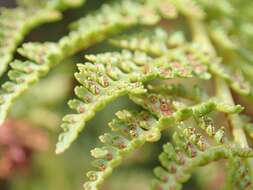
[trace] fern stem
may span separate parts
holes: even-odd
[[[242,122],[240,118],[237,114],[232,114],[234,115],[229,114],[228,117],[232,127],[232,133],[236,142],[238,143],[243,147],[249,147],[247,141],[244,131],[243,132]],[[218,97],[219,97],[224,101],[230,104],[234,104],[234,103],[230,90],[224,80],[221,79],[217,77],[215,79],[216,86],[216,90]]]
[[[212,54],[216,54],[215,48],[213,46],[209,38],[204,24],[200,19],[198,20],[189,17],[188,22],[193,36],[193,40],[197,42],[202,44],[206,50],[207,51]],[[232,128],[232,133],[236,142],[241,146],[244,147],[248,147],[248,144],[242,126],[242,122],[239,116],[235,114],[233,115],[229,115],[228,118],[231,124]],[[235,105],[232,95],[229,88],[227,84],[224,80],[219,77],[215,77],[217,94],[223,101],[232,105]]]
[[[188,18],[188,24],[189,22],[190,29],[192,33],[192,40],[201,44],[206,51],[211,54],[216,54],[214,47],[213,47],[211,42],[207,35],[208,35],[204,24],[201,20],[197,20],[193,18]]]
[[[194,41],[199,42],[204,44],[204,48],[209,52],[214,55],[216,54],[215,48],[213,46],[208,36],[204,23],[200,20],[198,20],[188,19],[189,24],[192,32],[193,38]],[[234,141],[239,144],[242,148],[247,148],[249,147],[246,136],[243,130],[243,124],[241,119],[239,115],[237,114],[228,114],[228,119],[230,123],[232,130],[232,134],[234,138]],[[231,92],[228,85],[225,80],[219,77],[220,76],[215,76],[215,80],[216,92],[217,96],[223,100],[223,101],[232,105],[235,105]],[[247,160],[249,164],[249,169],[251,176],[253,173],[253,160],[249,158]]]

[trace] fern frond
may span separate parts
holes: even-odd
[[[91,44],[102,41],[110,34],[111,35],[119,32],[127,28],[132,27],[136,25],[153,25],[157,23],[161,19],[159,14],[157,14],[156,7],[151,7],[146,4],[142,4],[137,1],[127,0],[122,2],[111,5],[105,4],[96,12],[85,17],[72,24],[71,27],[72,30],[68,36],[64,37],[59,41],[59,45],[62,51],[67,55],[71,55],[76,52],[87,47]]]
[[[115,39],[110,40],[111,43],[117,47],[134,51],[142,51],[152,56],[162,56],[166,54],[171,48],[176,48],[176,47],[184,45],[186,41],[184,36],[182,32],[176,32],[169,35],[168,34],[164,29],[160,28],[157,28],[153,30],[148,32],[143,32],[135,34],[128,35],[124,35]]]
[[[32,56],[36,58],[33,61],[27,61],[23,62],[18,60],[16,60],[10,64],[11,69],[8,73],[8,78],[9,76],[10,81],[5,82],[2,86],[0,96],[0,123],[3,123],[12,105],[19,96],[25,91],[34,83],[38,81],[40,77],[44,75],[49,71],[50,67],[50,63],[54,63],[58,56],[57,48],[55,48],[54,44],[46,43],[42,48],[41,46],[35,47],[33,46],[34,50],[33,53],[36,53],[36,57],[33,54]],[[50,52],[49,56],[46,53],[42,54],[40,52]]]
[[[235,56],[234,58],[225,60],[223,61],[229,63],[229,65],[233,64],[237,66],[239,61],[243,68],[245,64],[251,64],[252,60],[251,56],[247,52],[252,51],[252,42],[253,38],[252,34],[253,28],[249,23],[252,18],[252,14],[250,12],[249,8],[253,3],[250,1],[245,2],[242,4],[238,1],[225,1],[227,0],[215,1],[210,2],[203,0],[198,0],[198,3],[202,5],[203,9],[207,12],[207,21],[209,34],[211,38],[220,51],[221,54],[228,54]],[[252,99],[252,91],[249,95]],[[227,58],[226,55],[223,57]]]
[[[85,123],[93,117],[97,111],[101,109],[117,97],[129,94],[137,94],[144,93],[145,91],[142,83],[150,81],[158,78],[162,79],[183,78],[197,76],[207,78],[209,73],[198,73],[198,66],[196,71],[196,66],[187,60],[180,50],[171,51],[170,57],[162,57],[156,59],[146,55],[145,53],[138,52],[132,53],[128,51],[101,54],[94,56],[85,56],[95,64],[87,63],[83,65],[79,64],[78,66],[80,72],[76,74],[76,78],[84,87],[76,87],[76,95],[83,101],[75,100],[69,102],[70,107],[80,113],[72,115],[67,115],[64,119],[65,122],[61,125],[64,131],[60,136],[58,145],[57,143],[57,153],[62,152],[69,147],[72,142],[76,139],[79,132],[85,127]],[[88,97],[89,101],[86,100]]]
[[[151,95],[146,98],[141,95],[131,95],[130,98],[137,104],[141,105],[155,115],[160,118],[159,121],[160,124],[159,127],[161,130],[168,127],[172,126],[181,121],[193,116],[199,117],[208,113],[215,110],[227,113],[237,113],[241,111],[242,107],[238,105],[236,106],[231,106],[227,104],[220,103],[213,100],[204,102],[200,104],[195,105],[186,107],[187,106],[182,106],[178,107],[177,101],[174,102],[170,99],[161,98],[151,94]],[[60,153],[66,150],[77,137],[81,130],[85,127],[85,123],[87,119],[91,119],[91,116],[94,116],[97,107],[94,108],[90,107],[97,104],[91,102],[91,106],[88,104],[85,110],[81,108],[86,104],[79,100],[74,100],[70,102],[71,107],[77,110],[86,111],[87,113],[83,113],[72,115],[68,115],[64,117],[62,127],[64,131],[59,138],[59,142],[57,143],[56,152]],[[91,97],[86,98],[87,95],[79,93],[83,100],[87,99],[91,99]],[[105,101],[98,101],[99,105],[103,105],[102,102],[108,103]],[[112,93],[117,94],[117,92],[115,91]]]
[[[216,76],[221,78],[226,81],[231,88],[237,93],[244,96],[249,97],[251,96],[252,92],[251,86],[250,85],[248,81],[246,81],[242,73],[239,71],[234,70],[230,65],[227,65],[221,64],[221,60],[218,58],[213,58],[213,60],[209,62],[210,61],[204,62],[207,63],[208,71],[212,74]],[[195,60],[194,55],[195,55],[199,52],[199,48],[201,48],[201,46],[197,45],[195,46],[191,46],[188,51],[190,52],[188,55],[190,60],[191,59]]]
[[[23,40],[26,35],[34,28],[45,23],[52,22],[58,20],[62,17],[59,11],[71,7],[80,6],[83,2],[83,0],[76,0],[74,1],[62,0],[40,1],[36,0],[19,0],[17,8],[1,8],[0,13],[1,11],[0,22],[0,58],[1,56],[0,65],[0,77],[4,73],[7,68],[8,64],[12,59],[15,51],[17,47]]]
[[[252,90],[250,85],[248,81],[246,81],[242,73],[241,72],[223,64],[222,65],[218,59],[216,63],[215,61],[214,63],[209,65],[210,72],[211,72],[217,76],[218,76],[225,80],[232,89],[239,94],[245,96],[251,96]]]
[[[241,159],[237,157],[234,157],[230,158],[227,168],[228,168],[227,171],[228,175],[226,183],[225,190],[250,190],[253,188],[252,183],[252,175],[249,170],[249,165],[250,163],[245,159]]]
[[[42,67],[37,65],[36,63],[28,61],[22,62],[17,60],[11,63],[11,68],[15,68],[15,71],[11,71],[7,74],[11,80],[12,81],[5,82],[2,86],[0,98],[0,113],[1,111],[0,118],[1,122],[3,122],[6,117],[9,110],[13,102],[23,91],[27,90],[28,86],[30,85],[38,80],[38,76],[44,71],[41,71]],[[47,68],[44,67],[45,71]]]
[[[151,93],[152,93],[170,96],[174,97],[175,99],[180,97],[181,98],[186,99],[192,101],[196,103],[199,103],[208,99],[209,97],[206,93],[200,86],[196,85],[193,86],[191,90],[184,85],[180,83],[172,84],[160,83],[162,84],[153,83],[155,84],[149,83],[151,84],[146,85],[147,90]]]
[[[216,76],[223,78],[230,86],[233,90],[239,94],[244,96],[251,97],[252,95],[252,90],[250,84],[245,80],[243,75],[239,72],[234,70],[230,65],[221,64],[221,60],[215,57],[209,56],[211,55],[200,53],[199,55],[199,50],[203,48],[198,44],[188,44],[184,43],[183,45],[179,44],[174,44],[175,48],[176,47],[181,45],[190,60],[198,62],[197,60],[207,60],[202,62],[200,62],[206,65],[210,73]],[[170,38],[163,29],[158,29],[153,32],[153,37],[149,37],[151,34],[132,36],[134,37],[128,37],[125,39],[113,40],[112,43],[117,46],[127,49],[138,51],[143,51],[152,56],[156,56],[158,57],[166,55],[170,52],[172,47],[173,47],[173,42],[175,37],[183,39],[183,38],[180,34],[176,33]],[[184,40],[178,40],[180,41],[184,42]]]
[[[4,73],[7,68],[8,64],[12,59],[15,51],[17,47],[24,38],[26,34],[30,32],[35,27],[47,22],[51,22],[60,19],[61,16],[60,13],[55,10],[50,9],[31,7],[33,8],[27,8],[19,7],[14,9],[1,9],[0,24],[0,58],[1,56],[0,63],[0,76]]]
[[[90,181],[85,183],[84,187],[88,190],[93,190],[97,189],[100,184],[112,173],[113,169],[121,163],[124,158],[141,146],[146,142],[154,142],[160,139],[161,132],[171,126],[166,122],[164,117],[160,117],[160,119],[157,119],[146,111],[140,113],[130,112],[125,110],[117,113],[116,114],[118,118],[113,120],[109,125],[112,130],[116,134],[109,134],[107,133],[100,137],[100,140],[107,145],[101,148],[96,148],[91,151],[92,155],[97,159],[93,165],[99,169],[99,171],[93,171],[86,173]],[[187,114],[186,110],[179,110],[172,115],[167,117],[176,122],[174,124],[186,119],[193,115],[204,115],[211,111],[210,107],[206,104],[200,105],[192,107],[192,114]],[[240,149],[235,148],[234,151],[242,156],[246,156],[253,155],[253,152],[249,152],[249,149],[245,150],[239,151]],[[213,136],[217,141],[222,142],[222,133],[219,129]],[[213,150],[213,152],[217,151],[217,156],[221,152],[225,151],[228,155],[227,148],[222,147]],[[225,109],[229,112],[234,112],[235,110]],[[211,131],[208,128],[207,131]]]
[[[100,141],[106,145],[101,148],[96,148],[91,151],[92,156],[96,158],[96,159],[93,163],[94,166],[100,170],[98,171],[91,171],[87,173],[87,175],[90,181],[86,182],[84,185],[84,190],[96,190],[101,183],[108,177],[117,166],[121,164],[122,160],[139,148],[146,142],[151,141],[155,141],[159,140],[160,136],[160,132],[157,130],[158,122],[156,119],[147,112],[144,111],[139,113],[135,112],[131,112],[124,110],[117,113],[116,114],[118,118],[113,120],[109,125],[112,130],[119,134],[111,134],[107,133],[99,137]]]
[[[216,161],[223,158],[228,159],[235,156],[243,157],[244,158],[253,156],[253,151],[248,148],[241,148],[237,145],[232,144],[224,142],[224,131],[221,129],[212,132],[209,136],[212,136],[216,141],[215,145],[211,144],[199,133],[197,133],[193,127],[189,127],[181,123],[178,127],[179,130],[174,134],[173,138],[173,142],[174,146],[170,143],[165,144],[163,153],[159,157],[162,167],[157,167],[154,171],[159,180],[154,180],[152,186],[154,190],[171,189],[179,190],[182,189],[182,184],[186,182],[190,177],[192,172],[197,168],[208,164],[211,162]]]
[[[129,95],[130,99],[134,101],[134,102],[158,117],[164,122],[164,126],[169,125],[174,125],[178,122],[186,119],[190,117],[190,116],[194,116],[199,117],[216,110],[216,111],[233,114],[241,112],[243,108],[239,105],[234,106],[222,102],[215,98],[211,98],[208,100],[195,105],[193,104],[184,104],[183,100],[181,102],[174,98],[170,96],[163,95],[155,93],[144,93],[146,94],[134,95]]]
[[[57,64],[61,59],[62,61],[62,53],[59,48],[58,44],[52,42],[38,43],[34,43],[36,42],[32,43],[26,43],[22,45],[22,49],[20,49],[18,50],[20,54],[35,62],[40,66],[40,65],[43,67],[48,67],[48,71],[54,64]]]
[[[126,157],[141,146],[146,142],[154,142],[160,139],[161,133],[163,129],[169,128],[167,124],[163,123],[163,118],[162,117],[158,120],[152,115],[145,111],[141,112],[142,113],[130,112],[125,110],[116,113],[118,118],[113,120],[109,125],[112,130],[116,134],[111,134],[107,133],[102,136],[100,136],[100,140],[106,145],[101,148],[96,148],[91,151],[92,154],[97,160],[92,164],[100,170],[98,171],[93,171],[86,173],[90,181],[85,183],[84,187],[88,190],[97,189],[100,184],[112,173],[113,169],[119,165],[125,157]],[[183,117],[183,111],[178,111],[173,117],[179,121],[185,119],[191,115]],[[239,151],[239,149],[235,148],[235,152],[239,152],[240,155],[248,156],[249,154],[253,156],[253,152],[249,152],[248,148],[247,150]],[[192,109],[197,113],[207,114],[207,111],[203,112],[203,108],[199,105]],[[217,141],[222,142],[222,134],[220,130],[213,135]],[[213,152],[217,151],[217,155],[222,151],[227,148],[223,147],[213,151]]]
[[[70,34],[60,39],[58,43],[59,48],[64,58],[70,56],[83,49],[88,47],[92,44],[103,41],[108,36],[119,32],[127,28],[137,25],[152,25],[157,23],[161,18],[157,12],[160,4],[154,4],[157,6],[150,6],[146,3],[141,3],[137,1],[126,0],[119,3],[115,3],[111,5],[105,4],[98,10],[94,13],[84,17],[70,25],[72,30]],[[24,57],[31,49],[26,50],[26,48],[19,50]]]
[[[111,40],[112,44],[122,50],[85,56],[85,62],[77,64],[77,71],[74,75],[78,83],[74,90],[75,98],[69,101],[68,105],[73,112],[64,116],[61,126],[62,130],[56,148],[56,154],[62,153],[68,149],[97,113],[119,97],[126,96],[137,107],[137,111],[122,110],[116,113],[116,118],[109,123],[110,131],[98,137],[103,145],[90,151],[95,160],[92,164],[97,169],[87,172],[88,181],[84,184],[85,190],[96,190],[127,157],[146,143],[155,143],[160,140],[163,132],[169,132],[162,137],[171,140],[165,144],[159,158],[161,166],[154,169],[156,178],[151,185],[153,190],[180,190],[198,168],[220,160],[228,166],[228,171],[219,173],[223,177],[227,172],[227,180],[223,190],[253,190],[253,151],[250,147],[253,141],[253,125],[250,119],[240,114],[244,108],[236,104],[231,91],[235,92],[236,98],[246,104],[248,99],[253,100],[253,91],[251,83],[253,79],[253,44],[253,23],[252,0],[218,0],[122,0],[104,4],[96,11],[83,17],[71,24],[69,34],[60,38],[57,42],[37,42],[25,43],[17,51],[27,61],[13,60],[16,49],[32,29],[44,23],[59,20],[66,9],[79,6],[86,0],[17,0],[17,8],[0,8],[0,77],[9,65],[8,79],[3,78],[3,83],[0,90],[0,128],[15,103],[15,109],[12,114],[16,118],[25,117],[35,123],[43,117],[50,117],[42,125],[54,124],[58,121],[60,113],[64,112],[59,105],[69,89],[64,87],[64,92],[55,93],[54,86],[71,79],[69,75],[62,75],[65,70],[69,71],[70,67],[66,66],[52,74],[58,76],[52,80],[54,84],[48,86],[47,80],[37,89],[30,89],[32,85],[40,80],[56,66],[69,57],[98,43],[105,41],[110,37],[125,31],[125,35]],[[203,179],[203,175],[198,175],[200,186],[210,183],[214,176]],[[32,91],[20,102],[14,103],[28,89]],[[44,96],[46,92],[49,96],[40,101],[33,101],[34,96]],[[27,107],[38,107],[30,113],[26,111]],[[216,171],[220,171],[219,163],[214,163]],[[214,190],[222,184],[215,184]],[[51,114],[52,109],[58,113]],[[253,110],[246,110],[247,114]]]
[[[43,71],[43,75],[37,73],[36,80],[33,81],[34,83],[40,79],[44,75],[55,65],[59,63],[66,58],[76,53],[82,49],[84,49],[94,44],[102,41],[108,36],[119,32],[124,29],[140,24],[154,24],[160,20],[159,9],[157,6],[151,6],[146,3],[142,3],[130,0],[124,1],[110,5],[104,5],[95,13],[87,16],[72,25],[73,29],[68,36],[61,38],[58,43],[51,43],[47,42],[42,44],[40,43],[30,43],[24,44],[22,48],[18,50],[20,54],[25,57],[36,62],[40,68],[38,69]],[[32,84],[24,81],[23,85],[27,87],[18,93],[14,92],[15,99],[27,90],[26,89]],[[7,109],[2,109],[0,112],[4,112],[0,121],[1,124],[4,120],[6,115]],[[12,106],[14,99],[7,105],[3,105],[4,108]],[[60,0],[55,2],[61,2]],[[49,49],[45,49],[48,47],[49,45]],[[5,96],[4,92],[2,96]],[[73,2],[71,1],[66,1],[67,2]]]

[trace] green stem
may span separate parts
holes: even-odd
[[[210,53],[215,55],[216,53],[215,49],[212,44],[208,36],[204,23],[200,20],[189,18],[188,20],[193,36],[193,41],[197,42],[202,44],[206,51]],[[232,129],[232,133],[234,137],[235,142],[236,142],[242,147],[249,147],[247,141],[247,140],[242,127],[242,122],[239,116],[240,115],[235,114],[231,115],[231,113],[228,117],[228,118],[231,124]],[[228,86],[224,80],[218,77],[215,77],[216,84],[217,96],[227,103],[233,105],[235,104],[232,95]]]
[[[216,53],[216,52],[209,38],[208,37],[205,26],[201,20],[197,20],[192,18],[188,18],[188,21],[192,34],[193,41],[199,43],[203,46],[204,50],[210,53],[215,55]]]
[[[240,147],[245,147],[243,148],[249,147],[247,141],[245,134],[242,127],[243,124],[238,114],[229,114],[228,116],[230,123],[232,127],[232,133],[236,142],[242,146]],[[235,104],[234,103],[230,90],[225,82],[225,81],[220,78],[216,77],[215,80],[216,84],[216,88],[217,96],[227,103],[231,104]]]

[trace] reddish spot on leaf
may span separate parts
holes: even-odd
[[[168,102],[162,101],[160,105],[160,109],[163,113],[165,115],[171,115],[172,113],[172,111]]]

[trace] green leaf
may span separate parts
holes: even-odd
[[[143,111],[138,113],[125,110],[116,113],[118,119],[114,119],[109,125],[111,129],[116,133],[112,134],[107,133],[101,136],[100,137],[101,142],[106,145],[100,148],[96,148],[91,151],[92,156],[97,159],[92,163],[99,171],[91,171],[87,173],[89,180],[84,185],[84,190],[97,190],[98,188],[103,182],[123,160],[125,158],[143,145],[146,141],[155,141],[159,140],[160,136],[160,132],[156,129],[158,124],[157,120],[147,112]]]
[[[196,132],[195,128],[181,123],[178,127],[178,131],[174,133],[173,138],[173,143],[168,143],[163,146],[163,152],[160,154],[159,159],[162,166],[154,169],[154,172],[158,179],[154,180],[152,184],[152,189],[156,190],[159,189],[163,190],[170,189],[180,190],[185,182],[191,177],[192,172],[196,170],[199,167],[204,166],[214,161],[222,159],[229,159],[236,156],[244,158],[251,157],[253,156],[253,150],[248,148],[242,148],[237,145],[228,142],[220,141],[217,143],[212,143],[208,142],[208,139],[201,134]],[[220,135],[220,130],[218,130],[213,133],[214,134],[208,135],[214,138]]]
[[[112,101],[120,96],[128,94],[137,94],[144,93],[143,83],[156,79],[190,78],[188,77],[198,76],[198,74],[195,70],[195,66],[188,62],[187,58],[183,57],[183,52],[179,50],[181,49],[171,50],[170,56],[155,59],[149,56],[144,53],[138,52],[133,53],[128,51],[123,51],[121,54],[117,52],[86,56],[86,58],[94,63],[94,64],[87,62],[88,63],[78,65],[79,73],[75,74],[76,78],[84,87],[82,91],[86,88],[88,93],[80,93],[76,89],[76,94],[80,100],[73,100],[69,102],[70,107],[78,112],[78,114],[72,114],[64,117],[64,122],[62,125],[64,132],[60,135],[56,150],[57,154],[66,150],[77,137],[80,132],[85,126],[86,122],[95,116],[96,112],[103,108]],[[201,73],[199,77],[206,76],[209,74]],[[90,101],[86,101],[87,96]]]
[[[23,56],[36,62],[40,68],[37,69],[44,72],[42,74],[38,74],[42,72],[36,73],[36,80],[32,80],[34,84],[41,79],[45,75],[46,75],[53,66],[58,64],[66,58],[73,55],[83,49],[87,48],[96,43],[103,41],[109,36],[118,33],[123,30],[140,24],[149,25],[157,23],[161,18],[157,11],[157,6],[151,6],[145,3],[142,3],[130,0],[125,0],[110,5],[108,4],[103,5],[98,11],[81,19],[72,25],[72,30],[68,35],[63,37],[56,43],[47,42],[43,43],[29,43],[23,44],[22,48],[19,49],[19,53]],[[0,122],[1,124],[3,122],[9,109],[13,104],[15,99],[16,99],[25,92],[30,87],[32,83],[24,81],[23,85],[27,88],[22,88],[22,91],[14,92],[12,100],[8,104],[3,106],[4,107],[0,112],[3,112]],[[71,1],[65,0],[64,2],[73,2]],[[59,3],[62,1],[54,1]],[[4,91],[2,96],[5,96]]]

